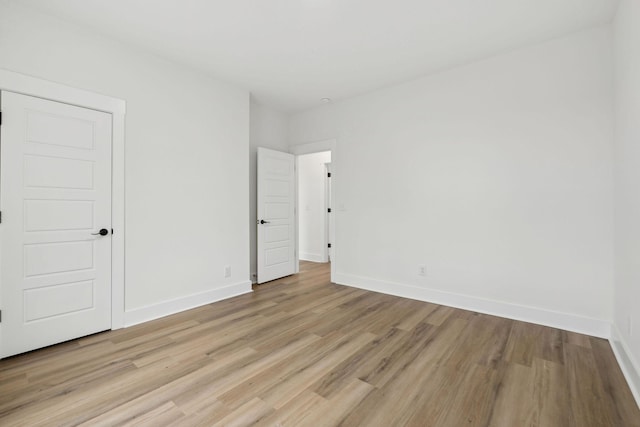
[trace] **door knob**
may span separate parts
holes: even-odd
[[[100,232],[94,233],[92,233],[92,235],[96,235],[105,236],[109,234],[109,231],[106,229],[104,228],[99,231]]]
[[[265,224],[270,223],[270,221],[266,221],[261,219],[259,222],[259,224]]]

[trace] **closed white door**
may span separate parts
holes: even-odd
[[[294,156],[287,153],[262,148],[258,148],[257,155],[257,244],[258,284],[293,274],[295,273],[295,185]]]
[[[2,123],[0,127],[1,158],[0,163],[0,207],[2,214],[0,229],[0,307],[3,313],[0,328],[0,357],[5,357],[109,329],[111,322],[111,114],[9,92],[0,92]]]

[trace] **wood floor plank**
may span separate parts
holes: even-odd
[[[232,412],[224,405],[218,401],[210,401],[203,405],[197,411],[171,423],[171,427],[209,427],[214,423],[227,417]]]
[[[376,411],[368,413],[356,413],[355,417],[347,416],[348,423],[360,422],[364,425],[406,425],[420,407],[416,404],[424,396],[426,387],[436,385],[431,380],[440,363],[467,324],[464,320],[454,319],[441,331],[435,331],[431,328],[424,328],[430,332],[422,335],[416,334],[421,344],[411,348],[419,351],[410,352],[405,350],[403,354],[408,354],[409,358],[399,357],[386,374],[380,377],[370,376],[361,379],[384,390],[386,398],[380,399],[380,394],[371,394],[360,403],[366,407],[370,404],[366,400],[372,399],[377,401]],[[433,419],[432,416],[425,419]]]
[[[407,333],[395,328],[391,328],[384,334],[376,339],[336,366],[328,373],[320,379],[311,387],[317,394],[326,398],[330,398],[342,389],[348,383],[357,378],[366,376],[375,369],[376,365],[380,364],[382,360],[389,356],[400,342],[407,339]]]
[[[300,394],[301,390],[307,389],[328,372],[337,364],[349,357],[355,352],[370,342],[375,337],[371,334],[365,333],[353,337],[349,337],[349,341],[342,345],[338,346],[319,361],[309,366],[304,371],[297,371],[295,375],[289,377],[279,382],[274,386],[267,390],[263,396],[263,400],[278,409]]]
[[[319,342],[319,337],[312,335],[308,335],[303,338],[291,343],[285,347],[276,350],[271,352],[259,353],[256,358],[249,363],[237,366],[233,366],[233,370],[225,375],[221,381],[210,384],[212,394],[217,398],[225,401],[225,405],[233,401],[229,396],[233,395],[232,391],[243,388],[247,391],[237,393],[236,402],[242,400],[243,402],[249,400],[248,396],[252,393],[257,394],[260,387],[269,387],[271,383],[266,381],[258,382],[253,381],[256,377],[261,376],[272,371],[279,372],[283,372],[280,368],[283,359],[287,358],[291,354],[297,354],[303,349],[311,347],[317,342]],[[273,373],[268,376],[273,377]]]
[[[232,407],[236,407],[251,398],[268,396],[269,392],[279,386],[284,387],[288,381],[292,381],[300,373],[306,374],[309,368],[326,357],[330,357],[332,352],[347,346],[352,337],[336,331],[305,346],[300,346],[298,350],[282,353],[274,362],[264,369],[255,370],[241,379],[223,388],[219,388],[220,398],[224,403]]]
[[[555,363],[536,358],[530,367],[515,363],[506,364],[505,374],[499,385],[498,393],[489,424],[496,427],[508,427],[516,425],[524,427],[554,425],[571,427],[576,425],[571,411],[567,410],[569,406],[569,391],[567,385],[564,381],[564,367]]]
[[[509,361],[529,366],[533,363],[534,358],[538,357],[558,363],[563,364],[565,355],[563,351],[563,342],[562,331],[544,326],[521,322],[513,322],[510,339],[507,344],[505,358]]]
[[[486,366],[472,364],[463,375],[459,375],[460,380],[453,382],[448,379],[450,387],[446,394],[447,398],[438,412],[438,417],[431,418],[428,413],[424,415],[420,409],[429,407],[429,402],[426,397],[422,399],[419,409],[409,421],[409,424],[414,424],[428,419],[434,419],[434,425],[451,426],[486,426],[490,418],[502,372],[498,369],[494,369]]]
[[[60,384],[50,387],[36,383],[31,384],[28,388],[21,390],[16,393],[12,393],[3,389],[2,398],[2,403],[0,406],[0,419],[4,422],[12,418],[19,419],[22,412],[31,413],[40,411],[44,412],[46,407],[56,400],[66,401],[68,396],[84,387],[92,388],[106,379],[116,376],[125,376],[134,373],[136,370],[135,366],[129,361],[122,361],[113,364],[109,364],[100,368],[85,372],[82,376],[70,379]]]
[[[227,427],[241,427],[257,423],[273,411],[274,409],[258,398],[254,398],[231,413],[218,422],[212,425],[215,427],[222,426]]]
[[[589,348],[593,349],[593,354],[603,388],[606,392],[602,397],[609,409],[608,411],[614,421],[614,425],[625,425],[629,427],[640,427],[640,418],[632,396],[631,392],[620,368],[617,364],[611,347],[606,340],[593,337],[589,339]]]
[[[327,400],[315,393],[305,389],[296,399],[290,401],[282,407],[267,417],[260,420],[256,425],[262,427],[271,427],[275,426],[284,427],[292,427],[304,425],[303,420],[318,407],[323,407]]]
[[[250,425],[273,426],[433,426],[640,427],[640,412],[607,341],[557,329],[336,285],[329,281],[329,265],[303,262],[299,274],[253,287],[254,292],[125,329],[96,334],[0,361],[0,426],[85,426],[116,425],[174,426]]]
[[[88,420],[78,425],[84,427],[103,427],[118,425],[143,425],[146,423],[150,425],[154,422],[159,424],[161,420],[170,421],[175,421],[184,417],[184,413],[182,413],[172,401],[156,401],[148,399],[142,399],[138,398],[108,411],[97,417]]]
[[[354,407],[358,404],[376,388],[371,385],[358,379],[353,379],[330,399],[323,402],[310,409],[296,420],[299,425],[324,426],[333,426],[338,425],[344,421]]]
[[[406,331],[410,331],[414,329],[418,324],[422,322],[438,308],[438,305],[435,304],[425,303],[409,300],[411,303],[410,307],[407,311],[407,315],[396,327],[399,329]]]
[[[602,427],[614,425],[615,414],[609,412],[607,403],[604,398],[605,390],[599,375],[593,352],[589,349],[573,344],[564,345],[565,352],[566,368],[565,374],[569,391],[571,412],[577,426],[585,426]]]

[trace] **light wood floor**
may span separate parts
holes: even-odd
[[[236,425],[289,426],[546,426],[640,426],[640,412],[619,369],[607,341],[550,328],[329,284],[328,265],[304,263],[301,274],[255,287],[256,292],[127,329],[103,333],[0,361],[0,425],[115,425],[126,424],[187,426]]]

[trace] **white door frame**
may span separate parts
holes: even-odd
[[[331,241],[330,232],[331,220],[334,213],[331,203],[331,179],[329,176],[331,173],[331,162],[324,163],[325,170],[324,171],[324,223],[323,244],[323,262],[330,262],[330,251],[328,245]],[[328,212],[330,208],[332,212]]]
[[[295,205],[298,206],[298,157],[302,155],[329,151],[331,152],[332,176],[331,206],[335,206],[335,181],[334,176],[339,167],[336,167],[336,151],[337,139],[323,140],[291,146],[289,152],[295,155]],[[329,228],[329,238],[332,244],[331,281],[334,281],[337,256],[336,253],[338,252],[335,248],[335,225],[336,221],[334,216]],[[295,263],[296,273],[299,273],[299,213],[297,208],[295,214],[295,226],[296,240]]]
[[[111,329],[118,329],[124,327],[125,297],[125,260],[124,256],[125,230],[125,125],[126,101],[48,81],[3,69],[0,69],[0,90],[4,90],[105,112],[112,114],[112,226],[114,230],[112,237],[112,292]],[[0,240],[2,237],[2,227],[0,223]],[[2,306],[2,295],[0,295],[0,309]]]

